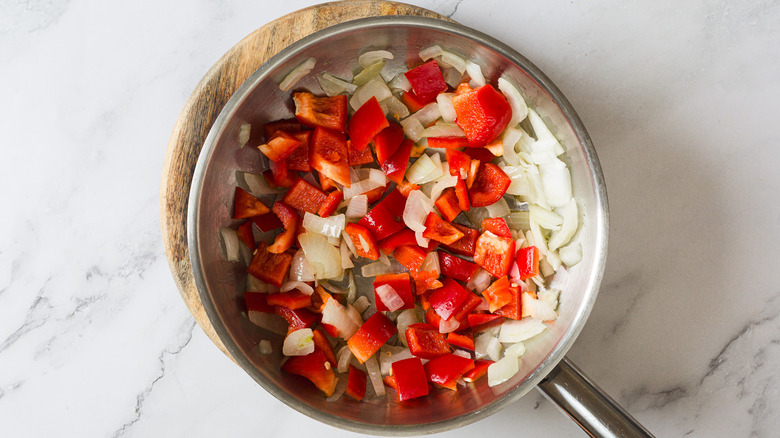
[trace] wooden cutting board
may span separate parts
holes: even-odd
[[[315,32],[336,24],[365,17],[392,15],[415,15],[447,20],[447,18],[429,10],[397,2],[366,0],[352,0],[320,4],[288,14],[259,28],[240,41],[215,63],[196,87],[183,108],[176,123],[169,141],[162,172],[160,202],[161,226],[166,255],[177,286],[188,308],[197,322],[209,337],[226,355],[230,356],[215,332],[204,310],[194,282],[188,249],[186,224],[189,192],[196,163],[206,137],[214,121],[226,103],[242,83],[268,59],[289,45]]]

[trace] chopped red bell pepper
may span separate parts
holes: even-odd
[[[392,374],[395,378],[396,387],[400,401],[405,401],[420,397],[427,396],[429,392],[427,377],[420,358],[416,357],[395,361],[391,366]]]
[[[403,128],[398,122],[390,121],[388,126],[376,135],[373,140],[375,153],[376,153],[377,161],[381,166],[394,154],[401,144],[404,138]]]
[[[357,255],[372,260],[378,260],[380,256],[377,243],[372,234],[367,228],[358,224],[348,223],[345,226],[344,231],[348,236],[354,245]]]
[[[439,332],[438,328],[428,324],[412,324],[407,328],[405,333],[407,344],[412,355],[426,359],[430,359],[450,353],[450,348],[445,335]]]
[[[489,366],[495,362],[491,360],[482,359],[478,359],[474,361],[474,368],[463,375],[464,381],[469,382],[473,382],[486,375],[488,371]]]
[[[440,197],[435,202],[435,204],[444,219],[448,222],[452,222],[462,211],[459,205],[459,201],[455,193],[455,188],[449,187],[443,191]]]
[[[331,294],[326,291],[321,285],[317,285],[314,289],[314,291],[311,296],[312,298],[312,306],[309,308],[318,313],[322,313],[323,308],[329,299],[333,298]]]
[[[475,273],[479,270],[479,266],[469,261],[444,252],[439,252],[439,259],[441,271],[441,275],[450,277],[467,283]]]
[[[403,178],[409,161],[414,143],[411,139],[404,139],[401,144],[392,156],[391,156],[380,166],[390,180],[399,184],[403,183]]]
[[[320,315],[312,312],[304,308],[293,309],[283,306],[274,306],[274,313],[284,318],[288,323],[288,334],[299,329],[312,327],[320,319]]]
[[[367,203],[370,205],[382,198],[383,195],[387,190],[389,186],[381,186],[364,193],[367,197]]]
[[[501,218],[483,218],[481,226],[481,232],[490,231],[494,234],[504,237],[512,237],[510,229],[505,219]]]
[[[494,282],[486,289],[481,294],[487,299],[490,313],[510,303],[513,297],[510,288],[510,283],[507,277],[503,276]]]
[[[267,305],[267,293],[255,292],[244,292],[244,299],[246,307],[248,312],[253,312],[274,313],[275,309],[274,306]]]
[[[466,331],[455,332],[451,332],[447,334],[447,341],[450,345],[459,347],[467,350],[474,351],[475,349],[474,337],[471,331],[466,330]]]
[[[466,181],[466,187],[470,190],[474,182],[481,163],[480,160],[472,159],[470,169],[467,176]]]
[[[521,292],[519,286],[511,286],[509,288],[512,298],[512,299],[509,303],[493,312],[495,315],[499,315],[508,318],[518,320],[522,319],[521,306]]]
[[[412,191],[420,189],[420,186],[416,184],[411,183],[404,179],[401,183],[397,183],[397,190],[406,197],[410,196],[409,195]]]
[[[284,160],[293,153],[294,150],[301,146],[301,141],[289,134],[283,131],[278,131],[271,140],[264,144],[259,145],[258,148],[270,161],[280,162]]]
[[[439,276],[438,272],[432,271],[420,271],[413,276],[414,279],[416,294],[422,294],[429,290],[438,289],[444,285],[438,280]]]
[[[419,101],[424,104],[436,99],[439,93],[446,91],[448,86],[438,65],[435,60],[431,60],[408,71],[404,74],[409,81],[414,92]]]
[[[457,380],[465,373],[474,368],[474,360],[453,354],[449,354],[432,359],[423,366],[428,380],[441,386],[450,389],[455,390],[457,386]]]
[[[423,249],[415,245],[404,245],[396,248],[392,256],[402,265],[406,267],[412,274],[416,274],[419,270],[427,254]]]
[[[288,169],[286,162],[278,162],[270,161],[269,164],[270,169],[264,173],[264,175],[272,187],[283,187],[288,188],[293,186],[296,181],[300,178],[297,173]]]
[[[415,95],[411,90],[410,92],[406,92],[402,93],[401,97],[401,101],[407,106],[411,113],[415,113],[421,109],[425,106],[425,102],[424,102]]]
[[[300,211],[316,214],[328,197],[324,192],[308,182],[301,177],[285,194],[282,199],[282,202]]]
[[[385,274],[377,276],[374,280],[373,285],[375,293],[375,304],[378,311],[387,311],[388,309],[385,304],[380,298],[376,291],[377,288],[383,285],[387,285],[393,288],[403,301],[403,305],[399,309],[413,309],[415,305],[414,295],[411,286],[411,280],[409,274],[405,273],[401,273],[399,274]]]
[[[356,150],[352,147],[352,143],[349,139],[347,142],[348,148],[348,162],[350,167],[364,164],[373,163],[374,159],[369,147],[361,151]]]
[[[260,280],[274,285],[278,287],[281,286],[284,279],[287,275],[289,271],[292,259],[292,255],[286,253],[276,254],[270,253],[267,249],[268,245],[264,242],[259,242],[252,259],[247,269],[249,273]]]
[[[474,207],[481,207],[490,205],[498,201],[506,192],[512,181],[501,168],[491,163],[485,163],[479,167],[474,181],[469,190],[470,205]]]
[[[361,400],[364,398],[366,391],[367,376],[365,372],[357,368],[350,364],[349,367],[348,377],[346,390],[346,394],[357,401]]]
[[[473,333],[479,332],[491,327],[499,325],[504,322],[504,317],[502,315],[483,313],[470,313],[467,317],[468,323]]]
[[[395,376],[391,375],[388,375],[383,378],[383,382],[385,386],[389,387],[397,391],[397,385],[396,381]]]
[[[398,190],[393,190],[383,199],[372,208],[358,223],[372,232],[376,240],[381,240],[405,228],[402,221],[402,217],[406,201],[406,199]]]
[[[428,137],[427,139],[429,148],[444,148],[450,150],[469,146],[468,141],[465,137]]]
[[[458,203],[459,208],[463,211],[470,211],[470,204],[467,186],[466,182],[462,179],[458,179],[455,188],[455,193]]]
[[[443,282],[443,287],[433,291],[429,298],[430,303],[435,312],[442,318],[447,320],[457,312],[468,299],[469,292],[454,280],[448,277],[444,277]]]
[[[296,210],[282,202],[280,200],[273,205],[273,211],[283,224],[285,230],[281,234],[277,235],[273,244],[266,249],[273,254],[279,254],[283,253],[293,245],[301,219]]]
[[[337,380],[333,368],[329,363],[324,353],[320,350],[315,348],[314,352],[304,356],[291,356],[282,366],[282,370],[288,373],[303,376],[309,380],[320,390],[328,396],[332,395],[335,390]]]
[[[347,110],[348,99],[346,95],[339,95],[331,97],[319,97],[307,92],[299,92],[293,94],[293,99],[295,106],[295,115],[298,121],[303,124],[310,127],[315,127],[319,126],[341,132],[345,132],[347,124],[348,108]]]
[[[358,330],[347,342],[348,347],[355,357],[358,359],[359,363],[363,363],[380,349],[381,346],[397,333],[397,328],[382,312],[377,312],[368,318]]]
[[[469,92],[457,95],[453,99],[453,104],[457,116],[455,121],[465,132],[470,146],[475,147],[485,146],[500,135],[508,125],[512,115],[511,107],[502,94],[488,84]]]
[[[312,303],[311,296],[296,290],[280,293],[271,293],[266,297],[268,305],[286,307],[292,310],[301,309],[311,306]]]
[[[484,149],[489,151],[495,156],[500,156],[504,155],[503,140],[500,136],[495,139],[489,143],[484,146]]]
[[[476,244],[479,234],[477,230],[466,226],[455,223],[451,224],[465,235],[464,237],[449,245],[443,245],[444,248],[456,254],[469,257],[473,256],[476,248]]]
[[[501,277],[508,274],[515,254],[515,241],[510,237],[498,236],[488,230],[479,236],[476,243],[476,247],[473,259],[475,263],[496,277]]]
[[[317,173],[321,189],[324,191],[338,190],[339,188],[335,182],[331,179],[321,173]]]
[[[436,327],[439,327],[441,323],[442,318],[438,315],[432,307],[429,307],[425,312],[425,319],[427,323],[432,325]],[[422,297],[422,295],[419,296]]]
[[[233,219],[242,219],[261,215],[270,212],[270,209],[261,201],[250,193],[238,186],[236,186],[235,194]]]
[[[539,249],[535,246],[529,246],[518,249],[515,260],[519,269],[519,278],[523,281],[539,274]]]
[[[252,221],[250,220],[245,222],[238,226],[237,231],[238,238],[251,250],[254,250],[256,246],[252,230]]]
[[[464,82],[459,84],[456,88],[455,93],[457,95],[464,94],[473,91],[473,88],[466,82]]]
[[[316,127],[313,133],[309,149],[309,161],[311,167],[329,178],[346,187],[350,187],[349,160],[349,152],[345,136],[340,132],[320,127]]]
[[[343,199],[343,193],[339,190],[334,190],[328,194],[325,200],[318,210],[318,214],[322,217],[328,217],[334,213],[340,204]]]
[[[481,298],[474,293],[470,291],[468,291],[465,299],[459,309],[450,317],[462,323],[461,328],[467,327],[468,315],[476,309],[483,302],[482,298]]]
[[[263,125],[263,129],[266,141],[270,140],[278,132],[283,131],[281,132],[291,133],[303,130],[302,126],[298,120],[294,118],[289,119],[285,119],[267,123]]]
[[[406,228],[379,241],[378,246],[383,253],[388,255],[392,253],[397,247],[407,245],[417,245],[417,241],[415,236],[415,232],[407,228]],[[420,247],[429,252],[438,246],[438,242],[431,240],[426,247]]]
[[[348,123],[347,130],[349,136],[353,147],[356,151],[361,151],[365,150],[369,142],[380,132],[390,125],[385,115],[376,98],[372,96],[369,100],[364,103],[353,115]]]
[[[297,131],[290,134],[301,142],[301,145],[293,150],[293,151],[285,160],[288,170],[297,171],[310,172],[311,168],[309,164],[309,145],[312,131]]]
[[[265,232],[284,227],[282,223],[279,219],[277,215],[272,212],[271,212],[258,216],[253,217],[250,219],[261,231]]]
[[[317,328],[312,331],[313,335],[313,341],[315,345],[315,349],[322,351],[325,355],[327,360],[333,368],[337,366],[336,357],[331,345],[326,336],[324,331],[320,328]]]
[[[476,160],[482,163],[489,163],[496,157],[490,151],[484,148],[480,147],[475,148],[469,147],[463,150],[462,152],[468,155],[472,160]]]
[[[449,168],[450,175],[456,176],[460,179],[466,179],[472,159],[470,156],[463,152],[449,148],[446,152],[446,158]]]
[[[426,227],[423,233],[423,237],[435,240],[446,245],[453,243],[464,237],[464,233],[459,230],[449,223],[441,219],[438,215],[431,211],[426,218],[424,225]]]

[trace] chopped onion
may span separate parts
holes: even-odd
[[[348,248],[352,254],[352,255],[356,256],[357,252],[353,242],[352,241],[351,237],[343,231],[342,236],[342,244],[346,243]]]
[[[578,210],[576,202],[572,197],[567,205],[556,209],[562,215],[562,225],[560,229],[551,233],[548,243],[548,248],[551,250],[555,250],[569,242],[575,233],[578,227]]]
[[[337,356],[337,371],[340,373],[346,373],[349,369],[350,360],[353,356],[351,350],[345,345],[338,351]]]
[[[230,228],[222,227],[219,234],[224,256],[227,261],[234,262],[239,261],[239,251],[240,249],[238,236],[236,231]]]
[[[473,88],[475,88],[486,85],[486,81],[481,69],[479,65],[470,61],[466,61],[466,65],[465,70],[469,75],[471,79],[468,84]]]
[[[556,289],[542,289],[537,292],[537,296],[538,300],[545,302],[554,310],[558,307],[558,299],[560,294],[560,290]]]
[[[499,342],[512,343],[524,341],[537,335],[546,329],[546,326],[539,320],[530,317],[526,317],[520,320],[507,320],[500,325]]]
[[[377,101],[381,101],[391,96],[392,92],[391,91],[380,75],[376,75],[370,80],[356,89],[349,101],[352,108],[356,110],[359,108],[372,97],[376,97]]]
[[[495,339],[495,337],[486,331],[481,333],[475,337],[475,355],[476,359],[481,359],[487,356],[487,351],[488,347],[491,343],[491,339]]]
[[[342,268],[346,269],[353,268],[354,264],[351,259],[351,253],[347,245],[343,241],[339,248],[339,252],[340,250]]]
[[[363,180],[351,183],[350,187],[344,187],[343,194],[345,199],[350,199],[356,196],[360,195],[377,188],[383,186],[376,183],[376,182],[369,179],[365,179]]]
[[[500,168],[507,174],[511,181],[506,193],[511,195],[520,196],[528,195],[531,190],[529,182],[526,176],[525,169],[521,166],[505,166]]]
[[[545,208],[535,205],[529,205],[529,217],[531,221],[536,223],[541,227],[548,230],[557,230],[561,229],[563,218],[556,213]]]
[[[316,59],[312,57],[305,60],[300,64],[293,69],[283,80],[278,87],[283,91],[288,91],[302,78],[309,74],[313,68],[316,63]]]
[[[574,266],[580,262],[582,258],[582,248],[580,243],[575,242],[566,246],[561,248],[558,250],[561,261],[568,267]]]
[[[449,51],[443,50],[440,56],[440,62],[445,66],[449,66],[455,69],[462,74],[466,71],[466,63],[465,59]]]
[[[423,184],[434,180],[443,174],[440,164],[438,165],[428,154],[423,154],[407,169],[406,178],[411,184]]]
[[[436,272],[438,275],[441,272],[440,263],[438,252],[434,250],[428,253],[420,267],[420,271]]]
[[[505,348],[504,353],[505,356],[509,356],[520,357],[525,354],[526,350],[524,343],[520,342],[508,346],[510,347]]]
[[[268,340],[261,340],[258,345],[259,349],[259,353],[262,355],[268,355],[272,353],[273,349],[270,341]]]
[[[379,355],[380,373],[383,375],[390,375],[392,363],[401,360],[408,359],[413,357],[409,349],[403,347],[397,346],[384,345],[380,350]],[[406,336],[398,336],[402,339]],[[399,333],[402,333],[399,329]]]
[[[483,219],[490,217],[488,213],[487,208],[483,207],[475,207],[477,208],[472,207],[469,211],[465,212],[466,215],[469,220],[476,228],[480,227]]]
[[[396,120],[399,120],[408,117],[410,114],[408,107],[404,103],[394,96],[390,96],[390,97],[380,102],[379,102],[384,111],[386,115]]]
[[[248,142],[250,138],[251,124],[247,123],[242,123],[240,126],[238,136],[238,142],[240,147],[244,147]]]
[[[512,110],[512,115],[509,124],[510,128],[515,126],[526,118],[529,111],[524,99],[516,87],[507,80],[503,78],[499,78],[497,82],[498,88],[504,94]]]
[[[334,326],[339,333],[339,338],[348,339],[358,330],[359,326],[350,316],[346,308],[333,298],[329,298],[325,304],[322,311],[322,323]]]
[[[423,232],[425,228],[424,222],[429,213],[433,211],[434,205],[433,201],[422,193],[420,190],[413,190],[408,195],[403,214],[403,220],[407,227],[416,232]]]
[[[390,52],[385,50],[376,50],[363,53],[359,56],[358,61],[361,66],[366,67],[380,61],[387,59],[394,59],[394,55]]]
[[[245,290],[251,292],[262,292],[264,293],[269,291],[269,284],[258,279],[251,274],[247,274]]]
[[[433,186],[430,193],[430,199],[434,200],[438,199],[443,191],[447,188],[451,187],[455,187],[458,181],[458,177],[456,176],[448,175],[448,173],[445,173],[444,177],[438,179]]]
[[[389,87],[394,89],[401,90],[407,92],[411,90],[411,85],[404,73],[399,73],[388,83]]]
[[[295,280],[291,280],[283,284],[280,288],[280,292],[287,292],[291,290],[296,289],[302,293],[308,295],[312,295],[314,290],[311,286],[303,282]]]
[[[467,359],[472,359],[472,357],[470,353],[464,350],[461,350],[457,349],[452,352],[453,355],[455,355],[466,358]],[[463,383],[459,382],[459,385]]]
[[[421,322],[420,317],[416,309],[408,309],[401,312],[398,316],[396,321],[399,335],[399,339],[403,345],[407,346],[407,340],[405,334],[406,330],[410,325]]]
[[[353,79],[353,84],[359,86],[364,84],[375,77],[380,77],[383,81],[385,80],[381,78],[380,73],[385,65],[385,61],[381,60],[366,67],[356,75]]]
[[[381,396],[385,395],[385,390],[384,385],[378,364],[377,363],[376,356],[375,355],[368,358],[365,362],[366,370],[376,395]]]
[[[338,400],[342,397],[346,390],[348,383],[348,378],[337,378],[336,386],[333,393],[325,399],[328,402],[334,402]]]
[[[512,128],[511,126],[505,129],[502,137],[503,149],[503,156],[505,161],[512,166],[520,164],[520,159],[517,153],[516,145],[525,133],[521,130]]]
[[[422,137],[422,133],[425,129],[423,125],[417,119],[412,116],[410,116],[400,122],[406,136],[415,142],[419,141]]]
[[[287,189],[279,188],[271,188],[264,176],[250,173],[237,171],[236,174],[238,180],[244,179],[243,180],[251,193],[257,196],[284,193]]]
[[[565,152],[565,150],[543,121],[536,111],[532,109],[528,109],[528,117],[535,134],[538,143],[549,143],[555,156],[557,156]]]
[[[434,122],[441,117],[439,106],[437,102],[433,102],[426,105],[411,116],[418,120],[421,124],[425,126],[429,125]]]
[[[505,357],[489,365],[487,373],[488,377],[488,385],[491,387],[496,386],[508,380],[519,372],[519,362],[516,356],[505,356]]]
[[[336,294],[343,295],[347,293],[348,292],[344,289],[339,287],[327,281],[322,281],[318,283],[327,291]]]
[[[367,195],[362,194],[352,197],[349,201],[349,203],[346,210],[345,215],[347,219],[356,218],[361,218],[367,214],[368,208]]]
[[[460,326],[460,322],[456,318],[452,317],[447,320],[441,319],[439,323],[439,333],[448,333],[456,331]]]
[[[373,182],[378,186],[385,186],[387,183],[387,178],[384,172],[378,169],[373,169],[369,169],[369,174],[368,179]]]
[[[455,69],[451,68],[447,68],[442,72],[444,77],[445,81],[451,88],[456,89],[458,85],[462,82],[463,74]]]
[[[287,334],[288,326],[287,321],[280,316],[272,313],[253,311],[248,311],[248,319],[254,324],[272,333],[283,335]]]
[[[354,307],[362,314],[370,305],[370,303],[367,297],[361,295],[361,296],[357,298],[353,304]]]
[[[422,137],[465,137],[465,133],[457,124],[449,122],[437,122],[437,123],[425,129],[421,133]]]
[[[353,272],[351,269],[348,274],[348,286],[347,303],[354,303],[358,291]]]
[[[332,75],[327,73],[324,73],[317,76],[317,79],[323,92],[330,97],[345,93],[352,94],[357,88],[357,86],[347,81],[345,81]]]
[[[347,310],[347,314],[353,322],[359,326],[362,326],[363,322],[364,322],[359,311],[353,306],[349,304],[346,305]]]
[[[474,290],[480,294],[490,285],[491,279],[491,275],[489,272],[482,269],[479,269],[471,278],[468,282],[467,286],[470,290]]]
[[[546,163],[539,164],[538,166],[540,173],[546,199],[550,206],[555,207],[561,207],[566,205],[572,197],[571,178],[570,173],[565,163],[556,158]]]
[[[370,263],[362,266],[361,271],[361,275],[364,277],[374,277],[380,275],[391,273],[393,271],[391,267],[381,262],[377,261],[377,262]]]
[[[434,45],[420,50],[419,54],[420,58],[424,61],[428,61],[430,59],[440,56],[443,52],[442,48],[438,45]]]
[[[488,215],[492,218],[496,218],[508,216],[511,212],[507,202],[503,197],[494,203],[485,207],[487,210]]]
[[[557,315],[555,311],[551,306],[550,303],[536,299],[529,293],[523,293],[521,296],[521,300],[522,316],[524,317],[529,316],[537,320],[544,321],[549,321],[557,319]]]
[[[340,214],[324,218],[306,211],[303,221],[303,226],[307,231],[328,237],[339,238],[344,230],[345,224],[345,218],[344,214]]]
[[[455,95],[454,93],[440,93],[437,97],[437,103],[439,107],[439,111],[444,122],[454,122],[457,116],[453,105],[452,100]]]
[[[487,347],[487,355],[492,361],[497,361],[501,358],[501,354],[503,347],[498,338],[492,337]]]
[[[282,352],[285,356],[304,356],[314,352],[313,331],[309,328],[302,328],[294,331],[288,334],[284,340]]]
[[[389,311],[394,312],[404,306],[404,302],[398,293],[394,288],[387,284],[383,284],[375,288],[375,291],[378,297],[385,306]]]
[[[415,231],[415,238],[418,246],[425,247],[427,247],[430,242],[430,239],[423,236],[423,232],[419,231]]]
[[[307,232],[299,235],[298,238],[299,243],[314,271],[316,279],[324,279],[340,277],[343,273],[340,258],[339,250],[329,243],[325,237],[316,233]]]

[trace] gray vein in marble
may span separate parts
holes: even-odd
[[[454,6],[453,11],[448,14],[445,15],[449,18],[453,18],[454,14],[457,12],[458,8],[461,4],[464,1],[462,0],[458,0]]]
[[[40,292],[39,296],[35,300],[28,310],[24,323],[6,338],[0,346],[0,354],[15,343],[26,334],[35,329],[42,326],[48,321],[52,307],[49,303],[48,299],[42,296],[45,285]]]

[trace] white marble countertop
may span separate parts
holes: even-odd
[[[0,241],[0,436],[279,436],[355,436],[307,418],[269,396],[210,342],[189,314],[174,285],[161,244],[158,210],[160,171],[170,133],[185,100],[209,67],[237,41],[270,20],[315,2],[298,0],[284,2],[32,0],[0,2],[0,131],[2,135]],[[775,253],[780,247],[780,134],[780,5],[773,1],[595,1],[512,2],[508,0],[412,1],[507,42],[546,72],[567,96],[589,129],[607,180],[611,212],[609,255],[603,285],[594,312],[568,356],[658,436],[777,436],[780,425],[780,274]],[[445,435],[449,437],[499,436],[583,436],[582,432],[535,391],[493,416]]]

